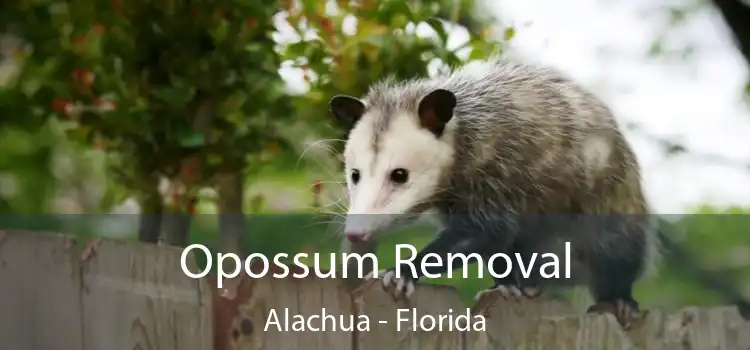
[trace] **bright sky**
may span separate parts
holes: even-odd
[[[697,55],[687,64],[677,64],[644,58],[653,39],[662,32],[667,17],[665,12],[651,11],[648,0],[578,0],[575,6],[556,0],[508,0],[497,3],[496,10],[503,20],[512,25],[532,24],[518,29],[514,46],[520,52],[542,62],[555,65],[593,87],[603,83],[609,86],[598,93],[609,103],[623,122],[637,122],[652,134],[680,139],[693,149],[750,164],[750,113],[741,102],[741,92],[747,76],[747,68],[732,44],[729,34],[720,18],[710,9],[699,13],[686,28],[670,36],[670,42],[677,45],[687,42],[698,44]],[[635,147],[644,168],[644,184],[654,207],[659,213],[685,213],[696,203],[706,202],[721,206],[736,204],[750,206],[750,170],[708,164],[687,156],[666,160],[653,142],[630,131],[628,137]],[[600,54],[602,46],[614,53],[607,56]]]

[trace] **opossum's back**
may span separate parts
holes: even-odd
[[[457,153],[453,186],[464,189],[482,188],[486,193],[501,192],[506,199],[516,199],[527,204],[526,210],[534,212],[572,212],[589,211],[618,212],[622,210],[640,212],[643,201],[635,156],[620,132],[616,122],[610,111],[600,99],[568,78],[551,69],[514,64],[487,64],[458,73],[446,82],[460,95],[457,113],[456,149]],[[491,203],[492,199],[478,193],[477,203]],[[482,69],[489,73],[482,79],[478,78]],[[594,196],[585,195],[595,190]]]
[[[617,127],[609,110],[601,100],[569,77],[550,67],[526,65],[509,61],[497,60],[480,63],[460,69],[439,84],[457,94],[456,118],[463,127],[489,134],[496,129],[506,130],[511,129],[527,132],[551,133],[565,129],[587,131],[594,129],[612,130]]]

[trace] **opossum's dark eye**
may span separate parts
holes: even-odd
[[[408,175],[409,175],[407,170],[402,168],[397,168],[391,172],[390,177],[391,181],[398,184],[402,184],[407,182],[408,180]]]
[[[353,169],[350,176],[351,177],[351,181],[356,185],[360,179],[360,173],[358,169]]]

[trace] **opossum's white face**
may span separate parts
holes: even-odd
[[[339,97],[338,103],[351,103],[350,115],[359,116],[350,131],[344,154],[349,202],[345,232],[351,242],[365,241],[380,233],[428,212],[432,209],[429,202],[440,189],[441,179],[453,162],[453,150],[450,120],[455,104],[455,96],[444,90],[437,90],[430,99],[424,98],[419,111],[396,110],[386,116],[376,105],[365,109],[364,104],[357,108],[356,100],[349,97]],[[347,112],[341,105],[333,106],[335,98],[332,102],[332,110],[340,116]]]

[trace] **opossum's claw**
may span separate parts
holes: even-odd
[[[522,290],[524,295],[529,298],[535,298],[542,294],[542,289],[539,287],[523,287]]]
[[[482,290],[476,293],[475,298],[474,296],[474,301],[477,302],[489,296],[499,295],[505,297],[503,298],[507,298],[507,294],[505,290],[504,291],[504,286],[495,286],[495,287],[490,288]],[[503,287],[503,289],[499,288]]]
[[[640,311],[637,302],[619,299],[612,303],[602,302],[592,305],[587,311],[587,313],[610,313],[614,315],[621,326],[626,330],[631,328],[634,321],[640,317]]]
[[[497,285],[491,288],[483,290],[477,293],[475,297],[475,301],[478,301],[488,296],[492,297],[493,296],[498,295],[506,299],[513,297],[517,300],[519,300],[524,297],[531,299],[541,295],[541,289],[538,287],[520,287],[513,285]]]
[[[750,320],[750,305],[746,302],[742,301],[737,303],[737,307],[739,312],[741,316],[744,320]]]
[[[363,277],[363,280],[370,280],[376,278],[375,275],[375,273],[376,271],[372,271]],[[384,276],[384,274],[388,271],[384,269],[382,270],[377,271],[377,273],[378,276]]]
[[[626,329],[630,328],[634,320],[639,317],[640,312],[639,312],[637,303],[618,299],[615,304],[617,313],[616,315],[619,323]]]
[[[383,274],[383,287],[387,292],[390,287],[394,288],[391,293],[395,301],[402,298],[408,298],[412,295],[415,290],[415,280],[406,274],[405,274],[398,278],[396,275],[395,269],[388,269]]]

